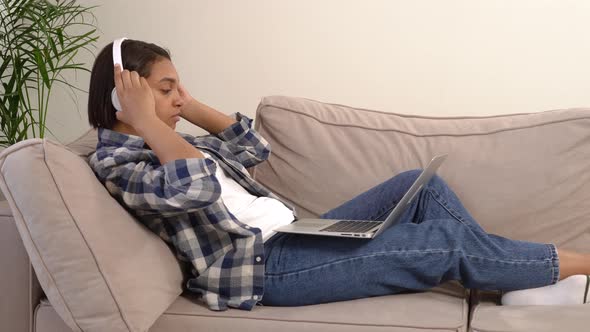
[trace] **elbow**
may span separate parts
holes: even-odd
[[[263,161],[267,160],[270,156],[271,152],[271,147],[269,143],[267,143],[262,150],[260,156],[261,154],[261,158],[259,158]]]
[[[199,195],[198,193],[196,200],[198,205],[200,205],[199,209],[200,208],[208,207],[219,200],[221,196],[221,186],[218,180],[217,180],[213,175],[208,183],[208,187],[203,189]]]
[[[219,181],[212,175],[193,183],[188,188],[174,188],[168,193],[171,202],[177,202],[177,208],[184,211],[195,209],[201,209],[209,206],[218,201],[221,195],[221,186]]]

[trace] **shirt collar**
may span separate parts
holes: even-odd
[[[104,128],[98,128],[98,145],[105,146],[127,147],[130,148],[146,148],[145,143],[143,138],[139,136],[121,133],[119,132]]]

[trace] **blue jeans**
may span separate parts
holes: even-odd
[[[457,280],[467,288],[505,291],[539,287],[555,283],[559,277],[559,265],[557,251],[553,244],[543,244],[513,240],[486,233],[467,212],[457,197],[440,177],[435,176],[421,191],[402,217],[401,221],[374,239],[338,238],[280,233],[265,242],[266,263],[265,278],[265,291],[261,304],[276,306],[296,306],[338,301],[428,289],[450,280]],[[322,218],[347,219],[383,220],[415,180],[421,171],[415,170],[402,173],[367,191],[321,216]]]

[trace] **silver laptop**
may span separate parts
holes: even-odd
[[[300,219],[295,222],[288,225],[276,228],[274,231],[279,232],[305,234],[328,236],[362,238],[374,238],[399,221],[401,216],[424,185],[428,183],[439,167],[443,163],[447,156],[446,154],[434,157],[418,177],[409,189],[384,221],[356,220],[328,219]]]

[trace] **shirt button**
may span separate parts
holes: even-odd
[[[257,256],[256,258],[256,262],[261,262],[261,260],[262,260],[260,256]]]

